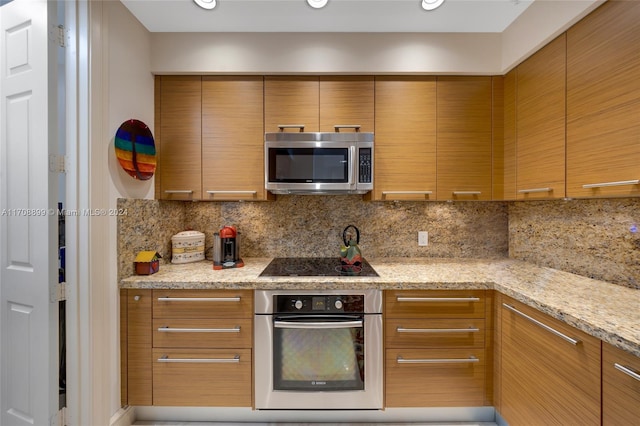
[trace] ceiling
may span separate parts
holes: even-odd
[[[212,10],[201,9],[191,0],[120,0],[150,32],[377,32],[407,32],[472,33],[501,33],[522,13],[532,4],[534,0],[447,0],[442,6],[434,11],[426,11],[421,8],[421,0],[329,0],[329,4],[323,9],[313,9],[303,0],[217,0],[217,6]],[[539,2],[548,0],[535,0]]]

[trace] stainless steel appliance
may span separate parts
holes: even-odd
[[[255,409],[381,409],[383,405],[382,297],[380,290],[257,290],[255,300]]]
[[[265,134],[265,188],[274,194],[363,194],[373,189],[374,145],[374,134],[361,132],[334,133],[328,132],[280,132]]]

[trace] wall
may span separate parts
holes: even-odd
[[[633,288],[640,289],[640,198],[630,198],[628,199],[606,199],[559,201],[536,201],[509,203],[509,251],[510,257]]]

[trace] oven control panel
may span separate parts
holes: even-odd
[[[364,313],[364,295],[274,295],[274,304],[276,308],[273,313]]]

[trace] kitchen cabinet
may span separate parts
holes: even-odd
[[[494,126],[493,149],[493,190],[492,199],[497,200],[516,200],[516,194],[516,86],[517,68],[514,68],[503,77],[501,83],[501,93],[494,88]],[[501,113],[496,110],[496,103],[502,107],[502,119],[495,117]],[[498,77],[494,77],[494,87],[498,81]],[[502,130],[495,130],[501,126]]]
[[[356,128],[335,129],[335,125],[360,126],[357,130],[364,132],[374,132],[374,78],[370,76],[321,76],[319,82],[319,98],[320,132],[355,131]]]
[[[613,425],[636,424],[640,418],[640,358],[615,347],[607,343],[603,343],[602,352],[602,422],[604,426]]]
[[[259,76],[202,76],[202,182],[203,200],[264,200],[270,197],[264,187],[264,177],[263,78]]]
[[[152,290],[124,289],[121,292],[121,335],[125,336],[125,349],[120,353],[123,357],[121,364],[122,383],[121,387],[123,391],[122,400],[122,405],[134,405],[147,406],[152,404],[152,365],[151,361],[152,341],[151,327],[152,323]]]
[[[264,132],[278,132],[281,125],[296,125],[303,126],[303,131],[310,132],[319,131],[319,102],[320,98],[319,85],[319,78],[315,76],[264,76]],[[302,131],[297,128],[291,128],[284,131]]]
[[[201,132],[202,122],[202,82],[200,76],[157,76],[155,80],[155,118],[156,140],[158,144],[158,173],[156,173],[156,198],[171,200],[196,200],[201,198],[202,194],[201,168],[202,164],[202,154],[201,150],[202,136]]]
[[[491,405],[487,384],[487,374],[491,371],[487,357],[488,349],[487,337],[490,333],[485,326],[485,307],[487,300],[484,290],[456,291],[399,290],[385,292],[385,357],[386,407],[429,407],[476,406]]]
[[[600,425],[601,377],[601,341],[566,324],[525,305],[509,297],[502,295],[500,305],[500,383],[498,410],[509,425],[554,424],[567,424]]]
[[[373,200],[436,200],[436,81],[434,77],[412,76],[377,76],[375,82],[375,148],[374,189],[370,196]]]
[[[516,70],[516,105],[517,199],[560,198],[565,197],[565,103],[566,81],[566,36],[562,34],[519,65]]]
[[[492,134],[492,77],[437,77],[437,200],[491,200]]]
[[[633,1],[608,1],[567,31],[567,197],[580,197],[640,196],[640,80],[637,73],[640,68],[640,3]]]

